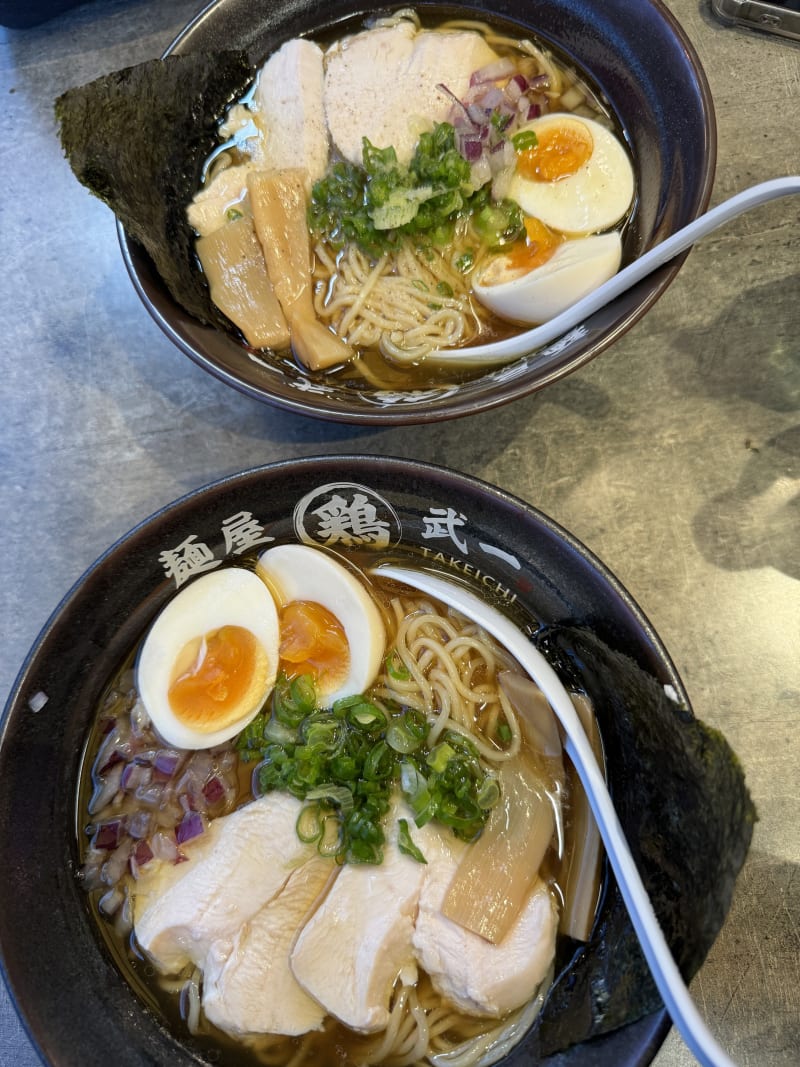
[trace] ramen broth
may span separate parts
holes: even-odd
[[[181,975],[162,975],[138,945],[132,930],[132,900],[138,876],[156,854],[166,863],[180,853],[174,839],[190,808],[199,807],[208,823],[254,800],[254,765],[237,750],[235,739],[206,751],[179,752],[164,746],[143,715],[135,683],[136,648],[109,684],[87,743],[80,782],[77,822],[81,832],[82,876],[101,935],[120,970],[137,994],[163,1017],[182,1042],[221,1064],[251,1065],[296,1063],[342,1065],[385,1062],[375,1056],[386,1036],[359,1034],[328,1016],[323,1029],[295,1037],[256,1035],[239,1038],[216,1029],[200,1011],[202,976],[191,964]],[[439,620],[457,631],[457,643],[475,643],[486,652],[459,653],[459,670],[476,696],[470,717],[478,743],[497,754],[516,745],[517,726],[510,727],[514,712],[497,699],[497,674],[516,665],[488,636],[444,606],[384,579],[368,583],[386,625],[388,663],[396,655],[398,623],[422,614],[435,631]],[[411,998],[443,1031],[437,1036],[437,1051],[487,1032],[505,1033],[514,1043],[534,1019],[548,984],[545,980],[535,1001],[501,1019],[475,1018],[447,1005],[422,969],[416,987],[395,986],[394,1002],[399,1018],[406,1009],[397,1006],[398,998]],[[570,797],[577,786],[566,766],[566,779],[559,785],[551,776],[552,766],[535,755],[527,756],[552,794],[553,805],[567,841],[571,834]],[[562,885],[572,857],[558,853],[554,836],[539,872],[559,910],[563,904]],[[370,690],[379,707],[387,698],[385,689],[409,684],[396,679],[406,672],[383,670]],[[123,821],[128,833],[109,841],[115,822]],[[595,865],[595,884],[589,895],[596,906],[599,890]],[[384,1058],[387,1063],[413,1062],[397,1055]],[[257,561],[243,557],[238,564],[250,569]],[[441,709],[434,706],[427,719],[432,723]],[[429,633],[417,617],[421,634]]]
[[[407,234],[387,249],[365,248],[338,231],[332,236],[312,223],[309,243],[315,332],[319,323],[343,342],[351,356],[320,354],[319,332],[309,333],[309,343],[298,341],[310,324],[294,326],[288,313],[292,347],[259,345],[244,327],[245,341],[256,357],[276,364],[289,359],[294,369],[334,377],[338,387],[390,389],[418,388],[473,378],[482,370],[425,363],[430,350],[495,342],[521,332],[519,323],[494,313],[477,298],[471,282],[499,253],[533,247],[526,211],[520,212],[507,193],[516,158],[510,148],[513,133],[530,118],[562,113],[593,120],[609,130],[622,145],[624,140],[609,110],[586,76],[567,65],[535,37],[520,37],[515,30],[471,20],[454,20],[430,24],[412,13],[348,28],[347,39],[366,30],[379,30],[411,18],[420,32],[477,35],[500,63],[511,62],[513,78],[506,69],[484,93],[480,80],[455,98],[446,122],[455,123],[458,151],[474,160],[477,142],[460,125],[463,116],[484,114],[479,136],[493,145],[471,164],[470,179],[489,196],[489,211],[511,203],[517,213],[517,231],[506,239],[478,225],[487,212],[473,213],[466,206],[439,228]],[[253,120],[245,120],[239,103],[239,120],[223,124],[224,137],[233,133],[229,149],[215,152],[208,170],[207,185],[225,168],[249,165],[251,146],[236,134],[237,123],[252,132]],[[524,88],[519,111],[506,115],[502,90],[516,79]],[[313,184],[312,204],[334,168],[347,166],[334,137],[324,179]],[[391,91],[391,78],[375,70],[377,97]],[[273,271],[264,236],[256,218],[255,228],[264,248],[271,279]],[[327,58],[337,39],[319,39]],[[248,213],[244,194],[231,210]],[[554,247],[565,238],[572,241],[576,234],[556,233]],[[309,349],[320,366],[310,365],[302,353]],[[373,133],[376,149],[391,147]],[[310,206],[309,219],[327,212]],[[587,224],[586,234],[609,228]],[[627,223],[627,211],[615,228],[621,231]],[[475,80],[483,76],[479,70],[466,72]],[[256,125],[262,121],[256,108]],[[280,296],[280,280],[274,291]]]

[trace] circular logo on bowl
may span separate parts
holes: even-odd
[[[386,499],[371,489],[357,483],[341,482],[322,485],[307,493],[295,506],[293,520],[295,533],[299,540],[310,545],[387,548],[399,543],[402,533],[401,522],[396,512]]]

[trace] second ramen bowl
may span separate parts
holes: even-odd
[[[634,214],[624,233],[623,264],[632,260],[704,211],[711,193],[716,155],[716,127],[709,87],[692,43],[661,0],[611,0],[590,6],[583,0],[544,0],[534,5],[517,0],[493,0],[478,4],[414,4],[424,22],[456,17],[494,22],[519,37],[536,35],[554,54],[587,76],[617,118],[634,160],[637,188]],[[489,370],[468,381],[445,380],[424,386],[383,388],[341,382],[338,376],[309,375],[283,359],[253,354],[231,334],[199,322],[176,304],[143,249],[120,226],[120,238],[125,262],[143,302],[169,338],[189,357],[225,383],[249,395],[298,413],[344,422],[404,424],[435,421],[493,408],[546,386],[587,363],[614,342],[650,308],[674,278],[686,254],[677,257],[558,340],[507,365]],[[215,0],[174,41],[167,54],[244,48],[258,65],[287,40],[300,35],[322,40],[359,29],[375,9],[360,0],[338,0],[332,5],[313,0],[292,0],[286,4],[254,5],[247,0]],[[381,13],[409,5],[391,3]]]
[[[120,964],[127,951],[92,914],[78,875],[86,836],[86,795],[78,790],[90,732],[108,686],[164,606],[199,576],[275,544],[299,543],[345,555],[355,552],[366,570],[391,560],[431,568],[471,587],[508,616],[545,652],[568,687],[587,694],[596,711],[615,805],[670,945],[688,978],[698,969],[723,921],[752,830],[752,813],[738,766],[723,739],[693,718],[686,691],[666,649],[633,599],[597,558],[565,530],[530,506],[478,480],[428,464],[375,457],[339,456],[293,460],[247,471],[195,491],[142,522],[94,563],[55,611],[19,673],[0,730],[0,832],[0,967],[31,1036],[49,1067],[135,1067],[163,1063],[177,1067],[240,1067],[245,1061],[240,1044],[226,1047],[197,1033],[154,997],[145,959]],[[536,1026],[502,1060],[504,1067],[541,1063],[554,1067],[641,1067],[649,1062],[669,1026],[613,879],[607,875],[588,944],[561,940],[554,983]]]

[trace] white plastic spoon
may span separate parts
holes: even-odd
[[[501,613],[464,587],[426,571],[386,564],[375,567],[374,574],[393,579],[433,596],[459,611],[480,625],[506,648],[540,688],[563,726],[566,736],[565,748],[582,782],[621,892],[646,959],[670,1017],[702,1067],[734,1067],[734,1063],[716,1041],[696,1008],[668,946],[630,851],[603,776],[571,700],[555,672],[546,659],[516,626]]]
[[[436,349],[425,356],[425,364],[453,367],[486,367],[499,366],[531,353],[561,336],[655,270],[695,243],[699,239],[746,211],[776,198],[800,193],[800,176],[790,176],[760,183],[735,195],[692,221],[643,254],[609,280],[546,323],[501,341],[458,349]]]

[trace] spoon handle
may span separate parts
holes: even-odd
[[[546,323],[497,343],[457,349],[436,350],[426,355],[426,362],[455,366],[461,363],[467,366],[488,366],[500,365],[527,354],[561,336],[703,237],[746,211],[776,198],[800,193],[800,176],[789,176],[763,182],[742,191],[701,215],[640,256],[602,285]]]
[[[565,748],[584,787],[637,937],[670,1017],[702,1067],[735,1067],[734,1063],[713,1037],[692,999],[670,950],[632,856],[604,779],[572,702],[555,671],[542,654],[508,618],[464,587],[426,571],[391,565],[378,565],[375,573],[401,582],[437,598],[477,622],[510,652],[543,692],[565,730],[566,740]]]

